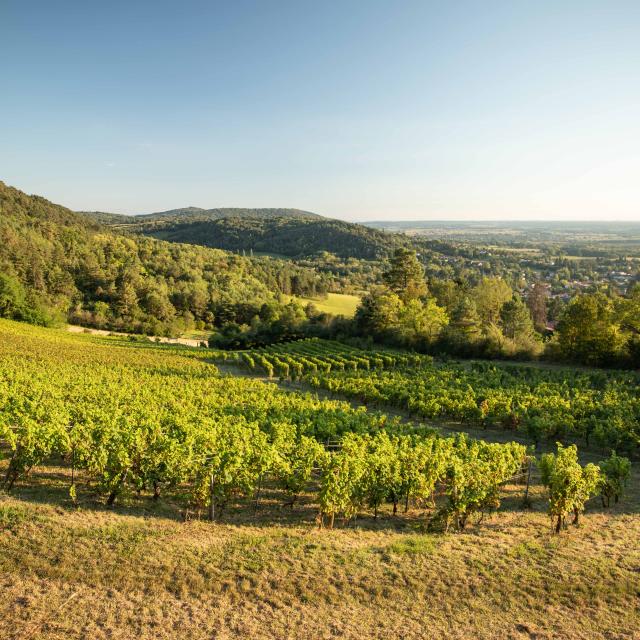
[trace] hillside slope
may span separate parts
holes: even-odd
[[[332,253],[342,258],[355,258],[369,260],[378,260],[386,258],[394,248],[408,241],[400,236],[388,234],[359,225],[338,220],[323,218],[285,217],[262,218],[250,217],[228,217],[215,220],[178,219],[141,223],[129,227],[135,232],[170,241],[195,244],[237,252],[250,251],[277,254],[292,258],[303,258],[322,252]]]
[[[156,500],[151,486],[128,486],[111,509],[104,506],[106,497],[87,470],[72,476],[71,458],[51,457],[36,467],[8,493],[0,491],[0,639],[78,640],[109,638],[113,640],[236,639],[266,640],[338,638],[496,640],[616,640],[638,638],[640,577],[640,477],[636,467],[623,500],[607,509],[592,499],[580,525],[554,536],[547,513],[548,497],[534,468],[527,510],[521,507],[525,486],[509,483],[501,489],[502,507],[480,521],[472,519],[462,533],[441,533],[427,527],[434,510],[428,503],[409,504],[409,511],[395,514],[387,503],[376,518],[365,504],[351,522],[337,521],[334,530],[317,528],[318,505],[312,491],[304,491],[294,506],[285,506],[286,495],[271,479],[263,484],[261,494],[235,495],[217,523],[194,519],[183,522],[179,512],[186,499],[183,486],[164,487]],[[89,417],[96,434],[105,433],[93,425],[108,422],[114,412],[151,435],[163,424],[179,431],[200,415],[183,409],[207,406],[221,415],[286,425],[289,411],[301,425],[342,424],[355,414],[363,421],[374,412],[354,409],[340,401],[278,391],[273,385],[243,378],[219,377],[197,350],[63,333],[0,321],[0,362],[17,364],[25,380],[52,380],[51,398],[95,395],[96,410],[71,414]],[[148,398],[167,409],[147,422],[133,417]],[[36,394],[11,394],[10,407],[33,408]],[[112,449],[139,447],[138,439],[109,438]],[[0,448],[0,480],[7,471],[9,448]],[[70,500],[72,477],[75,483],[77,506]],[[132,377],[149,384],[127,386]],[[228,390],[211,401],[215,388]]]
[[[78,324],[153,334],[175,333],[190,327],[209,328],[219,322],[249,323],[264,303],[274,301],[279,285],[295,276],[295,268],[276,261],[253,261],[208,248],[167,243],[151,238],[126,236],[87,217],[37,196],[31,196],[0,182],[0,315],[42,322],[57,314]],[[308,278],[316,277],[308,269]]]

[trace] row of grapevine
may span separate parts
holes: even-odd
[[[640,380],[637,374],[630,372],[595,372],[480,363],[462,364],[426,362],[416,367],[398,367],[392,370],[319,372],[307,376],[306,380],[312,385],[369,403],[397,407],[420,419],[448,419],[486,427],[500,427],[524,432],[536,443],[543,440],[570,440],[583,442],[636,455],[640,447]]]
[[[514,443],[501,445],[469,440],[463,436],[447,439],[436,437],[405,436],[393,437],[384,431],[372,436],[348,434],[343,437],[340,449],[327,460],[321,479],[320,500],[321,514],[331,527],[337,514],[347,518],[356,514],[365,506],[372,508],[376,517],[381,504],[391,501],[395,515],[399,504],[415,501],[433,504],[437,487],[446,498],[438,513],[444,517],[447,528],[451,522],[458,529],[463,529],[472,513],[498,509],[500,502],[500,488],[522,467],[527,455],[525,446]]]
[[[61,459],[74,471],[69,476],[69,497],[76,500],[78,481],[100,492],[110,505],[129,491],[150,491],[157,499],[168,490],[179,490],[194,509],[208,509],[214,519],[235,496],[250,496],[267,477],[279,486],[290,502],[309,487],[313,472],[320,487],[318,500],[322,513],[332,519],[336,514],[347,516],[370,505],[376,511],[384,500],[425,500],[437,484],[460,483],[455,469],[470,457],[463,451],[477,447],[481,457],[494,466],[503,455],[514,463],[504,467],[500,482],[506,478],[526,452],[518,445],[488,445],[446,440],[432,435],[403,435],[399,423],[344,403],[322,400],[309,395],[286,393],[274,386],[247,379],[221,378],[212,367],[176,349],[145,350],[134,346],[110,347],[97,341],[75,340],[42,330],[38,339],[5,329],[0,347],[0,457],[4,459],[2,484],[9,491],[19,482],[26,482],[37,467]],[[488,505],[484,499],[476,504],[454,507],[460,518],[468,511]],[[339,448],[329,451],[320,442],[337,437]],[[486,470],[478,468],[477,482],[490,482]]]
[[[391,369],[397,367],[418,366],[431,361],[430,357],[416,354],[404,353],[387,350],[363,350],[339,342],[314,338],[300,340],[242,352],[215,352],[212,357],[213,361],[226,362],[234,362],[242,365],[253,371],[258,371],[270,377],[276,376],[285,379],[299,379],[305,375],[319,373],[368,371],[379,369]]]
[[[399,504],[432,503],[438,495],[438,513],[446,523],[462,530],[472,515],[499,508],[501,487],[522,467],[528,453],[521,444],[490,444],[461,437],[447,439],[425,431],[405,433],[398,422],[343,403],[323,400],[313,396],[287,393],[258,381],[219,377],[213,368],[179,349],[142,350],[136,347],[112,347],[99,341],[71,340],[57,333],[31,329],[38,339],[9,323],[0,323],[0,457],[5,489],[11,490],[16,482],[26,482],[37,467],[62,459],[73,471],[69,476],[69,498],[76,501],[78,481],[103,494],[110,505],[128,491],[151,491],[157,500],[168,489],[187,496],[187,509],[206,510],[214,520],[233,498],[253,495],[266,479],[278,486],[290,504],[314,486],[322,522],[332,526],[335,516],[348,518],[368,508],[375,514],[388,501],[396,513]],[[559,447],[558,456],[542,458],[543,479],[550,491],[550,514],[561,521],[573,509],[576,520],[588,497],[599,490],[605,500],[618,499],[629,473],[629,462],[614,455],[599,467],[579,467],[575,448],[567,454]],[[337,438],[337,447],[329,449],[320,443]]]

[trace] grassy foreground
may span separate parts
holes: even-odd
[[[38,475],[36,484],[0,497],[0,637],[8,639],[133,638],[551,638],[636,638],[640,623],[637,606],[640,593],[640,524],[637,474],[631,495],[619,506],[603,512],[593,503],[580,529],[571,528],[558,537],[551,534],[540,487],[534,488],[534,508],[530,513],[520,510],[521,487],[508,488],[502,511],[464,534],[427,534],[422,511],[400,524],[388,513],[377,522],[370,518],[358,519],[356,526],[319,531],[314,522],[315,512],[304,503],[293,511],[281,508],[266,495],[255,514],[245,506],[230,511],[221,525],[198,521],[180,522],[169,504],[154,504],[148,496],[132,497],[117,509],[107,510],[85,494],[77,511],[68,503],[66,469],[46,468]]]

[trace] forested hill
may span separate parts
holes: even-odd
[[[314,273],[276,260],[250,260],[221,251],[203,247],[169,243],[146,237],[126,235],[38,196],[31,196],[0,182],[0,315],[46,324],[55,316],[85,325],[153,334],[174,333],[193,327],[206,329],[223,322],[249,323],[266,303],[273,304],[279,290],[286,289],[291,281],[317,277]]]
[[[323,252],[329,252],[344,259],[353,258],[372,260],[384,259],[399,245],[409,243],[408,239],[402,236],[389,234],[360,225],[322,217],[289,216],[269,217],[228,217],[206,220],[189,215],[170,218],[158,218],[130,226],[131,231],[170,241],[195,244],[238,252],[259,252],[282,255],[291,258],[304,258]]]
[[[149,214],[133,215],[127,215],[99,212],[79,212],[85,215],[91,217],[97,221],[107,224],[126,225],[134,225],[160,223],[171,225],[186,222],[198,222],[216,220],[227,218],[245,218],[260,219],[283,218],[308,219],[319,219],[323,217],[317,214],[297,209],[285,208],[219,208],[205,209],[197,207],[187,207]]]

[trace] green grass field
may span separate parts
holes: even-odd
[[[359,296],[346,294],[329,293],[326,298],[311,298],[292,296],[303,304],[312,303],[317,307],[319,311],[336,315],[342,315],[349,318],[353,317],[361,299]]]

